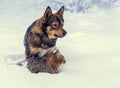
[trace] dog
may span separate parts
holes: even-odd
[[[25,53],[26,59],[28,63],[28,68],[31,72],[35,73],[42,72],[54,73],[58,73],[57,69],[60,65],[65,63],[66,62],[64,58],[65,57],[61,55],[59,51],[56,47],[56,42],[58,38],[63,38],[67,33],[65,29],[63,28],[64,22],[63,16],[64,12],[64,6],[61,7],[57,12],[53,14],[51,8],[48,6],[45,11],[43,16],[39,19],[35,20],[28,28],[25,34],[24,39]],[[51,69],[52,66],[52,70],[51,71],[45,70],[47,71],[42,71],[49,68]],[[45,68],[37,68],[37,66],[41,66]],[[31,68],[35,68],[37,70],[30,70]],[[35,62],[40,62],[36,64],[34,64],[32,63]],[[41,64],[43,65],[38,65]],[[59,60],[60,59],[62,60]],[[45,65],[46,64],[48,65]],[[56,65],[53,65],[54,64]]]

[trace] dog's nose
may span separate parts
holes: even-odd
[[[63,36],[64,36],[68,33],[66,31],[63,31]]]

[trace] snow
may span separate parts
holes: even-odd
[[[9,13],[5,11],[6,14],[1,14],[0,17],[0,50],[1,48],[0,55],[0,88],[41,88],[76,88],[120,88],[120,19],[119,21],[120,15],[120,8],[118,7],[106,11],[98,10],[96,7],[92,9],[87,13],[83,14],[76,13],[76,14],[65,12],[64,19],[65,17],[65,23],[64,27],[68,32],[67,36],[57,41],[57,46],[60,50],[61,52],[66,58],[67,63],[60,68],[61,72],[58,74],[54,74],[42,73],[36,74],[30,73],[26,67],[20,67],[16,65],[11,65],[6,62],[6,58],[9,59],[13,56],[15,56],[17,60],[18,59],[24,59],[24,51],[23,40],[25,32],[28,26],[36,19],[42,16],[43,12],[46,9],[42,9],[41,8],[42,12],[40,10],[31,12],[33,11],[28,12],[24,11],[21,14],[15,13],[17,10],[16,8],[14,13]]]

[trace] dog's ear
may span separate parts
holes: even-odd
[[[52,11],[49,5],[46,9],[45,13],[44,14],[44,18],[46,19],[52,15]]]
[[[58,14],[62,16],[63,16],[64,10],[64,6],[62,6],[57,13]]]

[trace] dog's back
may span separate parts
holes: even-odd
[[[34,27],[35,22],[33,22],[28,28],[25,34],[24,39],[24,45],[25,47],[28,46],[29,40],[28,42],[28,38],[32,29],[33,25]]]
[[[31,33],[32,29],[35,24],[36,21],[32,23],[28,28],[25,34],[24,39],[25,52],[26,58],[27,59],[30,57],[27,57],[31,54],[30,53],[29,45],[31,41],[30,42]]]

